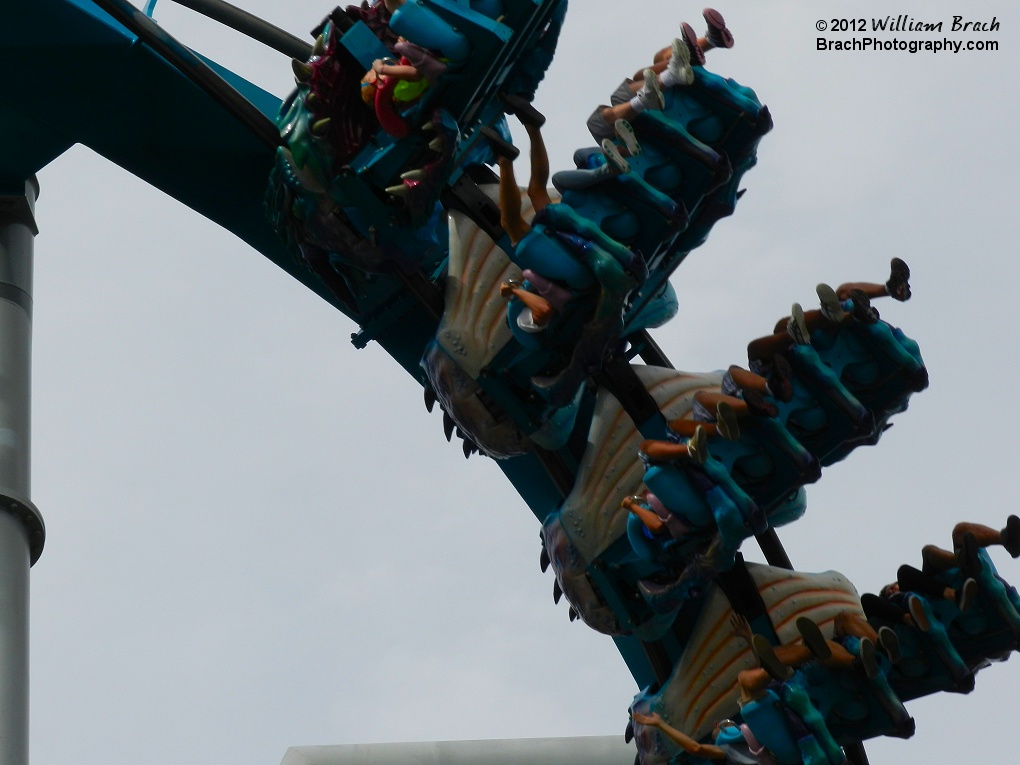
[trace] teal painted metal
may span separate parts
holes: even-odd
[[[0,67],[23,74],[0,82],[0,141],[18,149],[0,154],[0,178],[16,186],[75,144],[83,144],[234,233],[297,278],[303,278],[266,221],[262,207],[262,190],[272,162],[272,151],[213,100],[108,15],[86,0],[29,2],[20,0],[5,6],[0,34]],[[280,102],[275,97],[217,67],[235,89],[271,120]]]

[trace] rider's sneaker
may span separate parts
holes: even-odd
[[[978,591],[978,585],[975,579],[969,577],[957,591],[956,596],[956,604],[960,611],[964,612],[968,611],[973,603]]]
[[[807,617],[801,616],[796,621],[796,626],[804,641],[804,644],[815,658],[824,661],[829,659],[832,655],[832,650],[818,626],[814,621]]]
[[[635,94],[647,110],[662,110],[665,105],[664,97],[659,83],[658,76],[653,69],[649,68],[643,71],[643,87]]]
[[[908,599],[908,609],[915,626],[922,632],[926,633],[931,629],[931,625],[924,608],[923,603],[920,597],[916,595],[910,595]]]
[[[673,40],[671,47],[671,56],[666,69],[675,85],[690,85],[694,80],[694,74],[691,65],[691,56],[690,51],[685,41],[678,38]]]
[[[777,354],[772,360],[768,385],[773,395],[778,401],[789,402],[793,396],[792,380],[793,371],[788,360],[781,354]]]
[[[909,284],[910,270],[906,263],[900,258],[893,258],[891,262],[891,270],[890,277],[885,286],[889,296],[896,300],[903,302],[910,299],[912,293]]]
[[[696,428],[694,436],[689,439],[687,443],[687,451],[692,460],[698,464],[704,464],[707,458],[707,434],[704,428],[700,425]]]
[[[705,57],[703,52],[697,42],[697,36],[692,27],[685,22],[681,24],[681,38],[688,48],[690,62],[695,65],[702,66],[705,64]]]
[[[878,311],[871,304],[870,298],[863,291],[855,289],[850,292],[850,299],[853,304],[852,314],[855,319],[864,324],[875,324],[880,318]]]
[[[959,548],[955,551],[957,560],[962,573],[967,577],[973,577],[978,575],[982,568],[982,563],[978,554],[980,546],[974,534],[969,532],[964,534]]]
[[[719,12],[711,8],[705,8],[703,12],[703,16],[707,25],[706,39],[713,48],[732,48],[734,44],[734,39],[732,34],[726,26],[725,20]]]
[[[868,638],[861,638],[859,644],[859,655],[858,659],[861,667],[866,677],[870,680],[875,678],[878,674],[878,667],[876,659],[876,649],[874,643]]]
[[[503,94],[502,99],[507,113],[515,114],[522,123],[527,126],[541,127],[545,124],[546,118],[532,104],[527,98],[519,95],[513,95]]]
[[[725,401],[721,401],[717,403],[716,412],[716,424],[720,435],[725,439],[729,441],[738,441],[740,438],[740,430],[735,411],[730,404]]]
[[[1008,518],[1006,527],[1001,531],[1002,545],[1010,555],[1014,558],[1020,557],[1020,516],[1012,515]]]
[[[787,323],[787,332],[792,338],[796,344],[805,345],[810,345],[810,334],[806,326],[803,309],[799,303],[794,303],[791,308],[791,316]]]
[[[773,678],[780,681],[788,680],[794,674],[794,670],[779,660],[770,642],[761,635],[755,633],[752,637],[752,649],[762,668]]]
[[[630,172],[630,166],[611,139],[607,138],[602,140],[600,147],[606,159],[607,165],[613,174],[617,175]]]
[[[879,643],[889,659],[891,663],[895,664],[899,663],[901,659],[901,655],[898,638],[894,630],[890,627],[886,626],[881,626],[878,631],[878,637]]]
[[[627,120],[621,118],[616,120],[614,124],[614,130],[616,135],[624,144],[629,156],[638,156],[641,152],[641,147],[638,141],[632,126]]]
[[[486,141],[490,147],[498,157],[514,160],[519,156],[520,152],[514,145],[506,141],[498,131],[488,126],[484,126],[480,128],[480,134]]]
[[[848,314],[843,308],[842,303],[839,299],[834,289],[830,285],[823,283],[819,283],[816,288],[816,292],[818,296],[822,313],[828,320],[834,323],[841,323],[848,318]]]

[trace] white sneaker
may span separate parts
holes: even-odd
[[[703,427],[699,425],[696,429],[693,437],[688,440],[687,445],[688,454],[692,460],[698,464],[704,464],[708,456],[707,445],[707,435]]]
[[[720,435],[725,439],[729,441],[736,441],[740,440],[740,430],[736,414],[731,405],[723,400],[717,403],[716,411],[717,415],[716,420],[716,424]]]
[[[690,85],[694,80],[694,74],[690,62],[690,53],[689,49],[684,41],[678,38],[673,40],[671,50],[671,56],[668,63],[667,70],[675,83],[683,85]]]
[[[816,292],[818,296],[822,313],[829,321],[836,323],[842,323],[848,316],[847,312],[843,309],[842,304],[833,288],[829,284],[821,283],[816,286]]]
[[[653,69],[648,68],[644,70],[643,74],[644,78],[643,83],[643,87],[638,91],[637,96],[646,109],[655,110],[660,110],[664,109],[664,97],[659,84],[658,76]]]
[[[633,129],[632,125],[625,119],[618,119],[614,124],[615,135],[623,141],[630,157],[637,156],[641,154],[641,148]]]
[[[600,147],[606,159],[608,167],[615,174],[621,174],[630,172],[630,168],[629,164],[619,151],[611,139],[607,138],[601,142]]]
[[[797,344],[806,345],[810,345],[810,334],[806,326],[803,309],[800,304],[794,303],[791,308],[791,316],[787,323],[787,332]]]

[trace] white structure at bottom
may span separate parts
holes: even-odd
[[[336,745],[290,747],[280,765],[632,765],[635,754],[634,744],[626,744],[622,735],[566,738],[549,738]]]

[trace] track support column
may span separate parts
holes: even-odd
[[[13,186],[0,182],[0,765],[28,765],[29,568],[41,554],[45,533],[41,516],[30,500],[30,408],[33,248],[37,230],[34,213],[35,201],[39,191],[37,181],[33,178]]]

